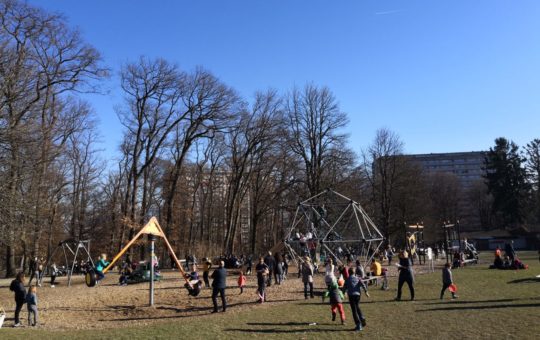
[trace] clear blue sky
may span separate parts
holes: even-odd
[[[142,55],[167,58],[187,70],[201,64],[246,97],[269,87],[284,91],[307,82],[330,86],[350,120],[351,145],[356,152],[369,145],[378,127],[386,127],[398,133],[404,141],[407,153],[421,153],[484,150],[490,147],[497,136],[505,136],[522,145],[534,138],[540,138],[540,0],[385,1],[254,0],[246,1],[222,0],[172,1],[100,0],[84,1],[62,0],[30,0],[45,9],[64,13],[71,25],[79,27],[85,39],[99,49],[114,75],[108,84],[110,95],[89,97],[98,114],[107,158],[115,156],[122,130],[113,108],[123,102],[118,86],[119,66]]]

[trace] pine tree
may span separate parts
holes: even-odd
[[[524,207],[526,203],[529,187],[526,177],[526,172],[523,164],[525,160],[520,156],[518,147],[515,143],[504,138],[500,137],[495,140],[495,146],[488,151],[485,160],[485,166],[486,172],[485,177],[489,192],[493,197],[493,212],[498,223],[504,227],[517,225],[524,221]]]

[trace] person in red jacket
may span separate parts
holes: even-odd
[[[242,294],[246,283],[246,275],[245,277],[243,273],[241,270],[238,279],[238,285],[240,289],[240,294]]]

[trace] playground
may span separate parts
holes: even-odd
[[[268,290],[268,303],[261,305],[256,303],[255,276],[249,276],[245,293],[239,296],[234,271],[229,270],[227,295],[229,307],[226,313],[211,314],[212,306],[210,298],[211,290],[203,290],[198,297],[189,296],[176,272],[163,272],[163,279],[155,284],[155,307],[148,307],[148,283],[118,286],[118,274],[111,272],[97,287],[87,288],[83,276],[74,276],[71,287],[67,287],[66,277],[62,277],[54,289],[45,284],[38,290],[42,323],[38,332],[34,329],[26,327],[19,329],[2,328],[1,332],[9,338],[41,338],[45,336],[80,338],[131,338],[135,337],[192,338],[245,338],[262,335],[266,338],[323,338],[350,337],[353,325],[349,308],[345,305],[348,322],[345,326],[331,322],[328,303],[321,303],[320,295],[324,286],[322,274],[315,277],[316,299],[304,300],[301,281],[294,273],[296,269],[291,266],[291,273],[283,286],[272,285]],[[390,274],[390,290],[384,291],[375,286],[370,286],[370,299],[363,296],[361,306],[368,323],[362,335],[380,338],[454,338],[479,339],[497,338],[518,339],[534,339],[540,332],[540,298],[538,290],[540,267],[537,254],[531,252],[519,254],[530,267],[526,270],[488,270],[492,257],[490,253],[478,264],[454,270],[454,278],[459,286],[459,299],[450,300],[448,296],[442,302],[438,297],[440,289],[440,260],[434,273],[423,273],[423,268],[415,265],[417,300],[395,302],[396,280],[395,273]],[[12,295],[7,288],[10,280],[0,280],[0,299],[7,308],[9,318],[12,314]]]

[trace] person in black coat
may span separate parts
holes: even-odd
[[[25,276],[23,272],[19,272],[16,277],[16,279],[11,282],[10,289],[12,291],[15,293],[15,298],[16,306],[14,320],[15,322],[14,327],[18,327],[21,326],[20,320],[19,315],[20,317],[20,312],[26,300],[26,290],[24,285],[25,281]]]
[[[411,262],[406,251],[402,251],[399,255],[399,266],[398,290],[396,299],[397,301],[401,300],[402,288],[404,283],[407,283],[409,287],[411,298],[411,300],[414,300],[415,293],[414,288],[414,280]]]
[[[212,274],[211,277],[213,279],[212,286],[213,290],[212,295],[212,300],[214,308],[212,312],[213,313],[219,312],[218,311],[217,296],[220,295],[222,303],[223,312],[225,312],[227,307],[226,302],[225,294],[226,284],[226,274],[227,276],[226,270],[224,266],[224,261],[220,261],[219,266]]]
[[[264,259],[264,263],[268,266],[269,273],[267,279],[267,286],[271,286],[272,282],[272,277],[274,273],[276,265],[276,263],[275,259],[272,255],[272,253],[270,250],[267,255]]]

